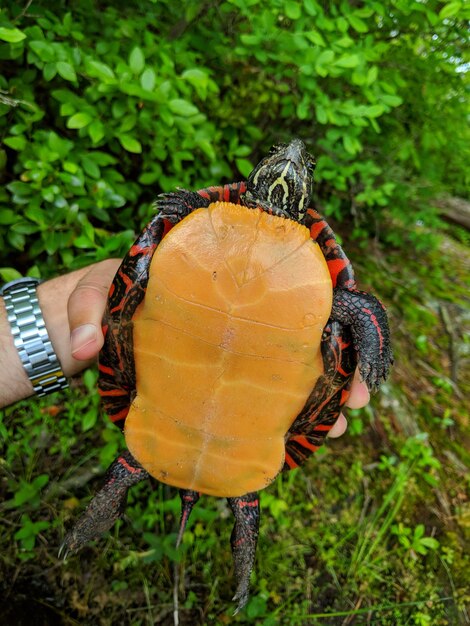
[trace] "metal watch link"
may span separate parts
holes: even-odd
[[[41,280],[34,278],[21,278],[5,284],[0,290],[0,295],[3,297],[15,345],[22,363],[37,395],[43,396],[68,387],[68,382],[63,373],[58,357],[55,353],[46,328],[37,297],[37,287]]]

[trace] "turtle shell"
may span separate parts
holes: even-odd
[[[215,202],[206,208],[195,211],[174,227],[159,245],[152,260],[146,296],[135,313],[133,334],[136,375],[136,395],[125,423],[125,438],[130,452],[151,475],[164,483],[216,496],[231,497],[262,489],[273,480],[283,466],[285,453],[285,434],[301,410],[323,369],[320,340],[332,307],[332,283],[325,260],[317,244],[311,240],[308,229],[293,221],[231,203]]]

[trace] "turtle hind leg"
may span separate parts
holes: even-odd
[[[237,588],[233,601],[238,601],[237,607],[234,613],[235,615],[248,603],[250,576],[254,565],[259,529],[260,514],[259,497],[255,491],[243,496],[228,498],[228,502],[235,518],[235,523],[231,537],[231,544]]]
[[[70,551],[76,551],[83,547],[88,541],[98,538],[101,534],[110,528],[123,513],[126,503],[128,489],[134,484],[150,476],[137,462],[127,450],[115,460],[109,468],[105,476],[104,484],[91,501],[85,511],[65,537],[59,551],[59,556],[65,558]]]

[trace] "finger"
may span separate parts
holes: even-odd
[[[366,383],[361,381],[360,378],[359,372],[360,371],[356,370],[350,392],[350,395],[346,403],[346,406],[352,409],[357,409],[361,408],[365,406],[369,403],[370,399],[370,394]]]
[[[339,437],[344,434],[347,428],[347,421],[344,415],[341,412],[336,422],[331,429],[328,434],[328,438],[335,438]]]
[[[115,274],[120,264],[120,259],[110,259],[93,265],[88,272],[79,282],[70,296],[68,303],[68,313],[71,336],[71,351],[74,358],[80,360],[86,360],[96,357],[103,344],[103,337],[101,327],[102,319],[106,304],[109,288]]]

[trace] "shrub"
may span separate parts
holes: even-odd
[[[463,63],[465,9],[462,2],[412,1],[394,0],[388,3],[366,0],[359,6],[344,1],[244,0],[175,3],[168,0],[103,3],[87,0],[72,4],[58,0],[52,13],[44,0],[22,6],[10,2],[0,13],[0,58],[5,62],[0,81],[0,128],[2,133],[0,214],[3,278],[22,272],[49,274],[109,256],[122,254],[152,211],[151,204],[157,193],[179,186],[192,188],[245,177],[260,155],[274,142],[300,135],[318,156],[316,200],[322,211],[339,218],[355,213],[357,232],[366,234],[389,211],[403,220],[433,217],[428,198],[442,191],[465,193],[464,153],[469,142],[461,123],[466,113],[462,96],[466,76]]]

